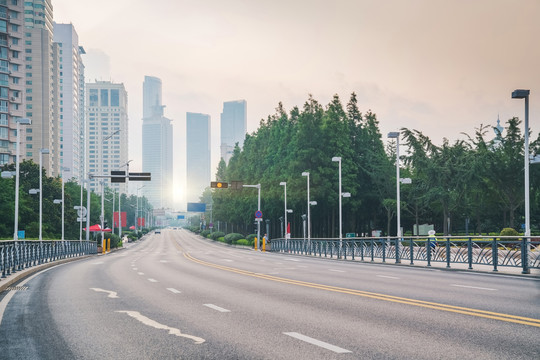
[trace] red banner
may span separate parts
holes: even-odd
[[[145,218],[143,217],[141,218],[140,216],[138,219],[138,226],[140,227],[144,227],[145,225]]]
[[[126,216],[126,212],[121,212],[121,221],[122,227],[126,227],[127,225]],[[118,227],[118,212],[114,212],[114,226],[117,227]]]

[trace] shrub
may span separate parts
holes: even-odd
[[[200,232],[200,235],[206,238],[210,234],[210,230],[204,230]]]
[[[218,240],[217,241],[221,242],[225,242],[225,241],[224,237],[220,237],[216,239]]]
[[[224,239],[227,244],[232,244],[234,241],[245,238],[244,237],[244,235],[237,233],[230,233],[225,236]]]
[[[500,236],[519,236],[519,233],[513,228],[505,228],[501,231]]]
[[[211,233],[208,237],[212,239],[212,240],[216,240],[221,237],[224,237],[225,235],[224,233],[220,231],[216,231],[216,232]]]
[[[249,241],[246,239],[238,239],[240,240],[236,240],[235,243],[237,245],[249,246]]]

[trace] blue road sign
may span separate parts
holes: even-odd
[[[255,212],[255,218],[262,218],[263,216],[262,211],[259,210]]]

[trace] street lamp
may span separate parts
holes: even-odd
[[[307,234],[308,244],[310,244],[310,238],[311,234],[310,227],[311,229],[310,214],[310,183],[309,179],[310,177],[310,173],[306,171],[307,172],[302,172],[302,174],[300,175],[307,177]]]
[[[530,237],[530,206],[529,202],[530,198],[529,193],[529,161],[530,163],[529,154],[529,129],[528,125],[529,121],[529,98],[530,90],[518,89],[512,92],[512,99],[525,99],[525,121],[524,126],[525,128],[524,132],[525,140],[524,148],[525,147],[524,163],[525,175],[525,237]]]
[[[288,224],[287,217],[287,213],[291,213],[294,211],[291,209],[287,209],[287,186],[286,188],[287,183],[285,182],[280,182],[280,186],[284,186],[284,220],[285,224],[284,225],[284,229],[285,239],[288,239],[290,236],[287,230]]]
[[[258,212],[260,212],[261,208],[261,183],[254,185],[243,185],[243,187],[250,188],[257,188],[258,190]],[[260,250],[260,224],[262,220],[262,218],[258,218],[256,219],[257,223],[257,249]]]
[[[119,232],[118,235],[121,240],[122,234],[121,211],[121,189],[119,186],[119,191],[118,212],[118,216]],[[126,169],[126,184],[125,182],[126,195],[126,197],[128,193],[128,189],[129,169],[129,163],[133,161],[134,160],[128,160],[127,162],[120,166],[120,168],[124,167],[125,165]]]
[[[400,132],[388,132],[388,138],[392,139],[396,139],[396,182],[397,204],[397,238],[401,237],[401,233],[400,212],[400,173],[399,144]]]
[[[42,202],[43,204],[42,191],[43,187],[42,186],[42,174],[43,170],[42,165],[42,160],[43,154],[49,154],[49,149],[43,148],[41,148],[39,154],[39,208],[39,235],[40,247],[41,249],[42,235]]]
[[[62,182],[62,197],[61,201],[62,205],[62,233],[61,240],[64,241],[64,216],[65,208],[64,189],[64,172],[68,171],[69,173],[70,169],[71,168],[63,167],[62,168],[61,178]]]
[[[525,151],[524,160],[525,182],[525,238],[528,243],[531,234],[530,231],[530,217],[529,174],[529,125],[528,127],[529,119],[529,98],[530,90],[517,89],[512,92],[512,99],[525,99],[525,105],[524,142]],[[530,271],[528,268],[528,254],[529,246],[525,249],[524,264],[525,264],[524,268],[523,273],[529,273]]]
[[[19,154],[20,150],[20,125],[31,125],[31,120],[27,118],[19,118],[14,121],[16,121],[16,132],[17,130],[16,139],[17,143],[16,144],[16,171],[15,178],[16,176],[15,197],[15,208],[14,231],[14,241],[18,241],[18,219],[19,197],[19,178],[20,158]]]
[[[343,197],[342,190],[341,169],[341,162],[342,158],[340,157],[333,157],[332,160],[334,162],[338,162],[339,168],[338,166],[339,174],[339,184],[338,188],[339,198],[339,233],[340,249],[340,253],[341,255],[342,247],[342,195]]]

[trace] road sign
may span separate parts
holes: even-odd
[[[139,172],[135,173],[130,172],[128,177],[130,181],[151,181],[151,173],[149,172]]]
[[[255,212],[255,218],[258,219],[262,219],[263,216],[262,211],[259,210]]]
[[[355,233],[346,233],[346,238],[353,238],[355,237]]]
[[[85,217],[87,214],[87,209],[83,206],[84,207],[78,206],[74,206],[74,210],[75,208],[77,211],[77,215],[80,217]]]
[[[181,219],[185,219],[185,216],[183,215],[177,215],[177,219],[180,220]]]
[[[256,218],[255,221],[260,222],[264,219],[261,218]]]
[[[86,217],[78,217],[77,220],[77,222],[85,222],[86,221]]]
[[[111,171],[111,183],[125,183],[126,179],[126,172],[124,171]]]
[[[190,212],[202,212],[202,213],[206,212],[206,204],[204,203],[188,203],[187,206],[187,211]]]

